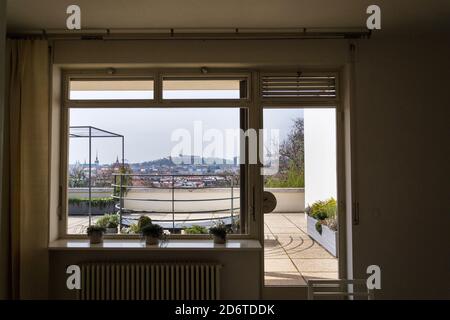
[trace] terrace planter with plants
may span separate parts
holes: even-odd
[[[106,212],[110,212],[114,211],[115,201],[113,198],[93,198],[91,201],[91,215],[102,215]],[[69,216],[80,215],[87,215],[89,212],[89,199],[85,198],[69,198],[68,203],[68,210]]]
[[[338,236],[336,218],[336,201],[333,199],[323,201],[316,201],[312,206],[307,208],[307,234],[335,257],[338,257]]]
[[[308,235],[312,238],[329,252],[335,257],[337,257],[337,247],[338,235],[337,231],[332,230],[327,226],[322,224],[322,230],[321,234],[316,228],[317,223],[320,223],[320,220],[315,219],[311,216],[307,216],[307,231]]]

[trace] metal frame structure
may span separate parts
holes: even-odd
[[[124,148],[124,136],[119,134],[115,133],[92,126],[69,126],[69,138],[87,138],[88,140],[89,150],[88,154],[89,160],[88,168],[89,166],[88,185],[89,190],[88,192],[89,204],[88,202],[89,225],[91,225],[92,213],[91,214],[92,191],[92,138],[121,138],[121,144],[122,166],[123,168],[125,163]]]

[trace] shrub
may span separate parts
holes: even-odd
[[[160,239],[161,238],[162,238],[164,232],[163,227],[157,224],[153,224],[151,223],[144,226],[141,231],[144,236],[148,236]]]
[[[115,224],[116,228],[120,223],[120,216],[117,214],[105,214],[105,215],[101,217],[96,221],[95,225],[106,228],[110,223]]]
[[[272,188],[304,188],[304,173],[292,166],[290,166],[287,172],[282,173],[276,176],[266,178],[268,179],[265,182],[265,187]]]
[[[134,223],[130,225],[127,231],[127,233],[136,234],[140,233],[141,231],[141,229],[139,228],[137,223]]]
[[[118,227],[118,223],[114,221],[109,221],[106,228],[116,228]]]
[[[115,200],[111,197],[108,197],[104,198],[95,198],[91,199],[91,206],[92,208],[105,209],[114,206],[115,202]],[[80,206],[83,204],[89,205],[89,199],[87,198],[69,198],[68,201],[69,205]]]
[[[208,231],[205,227],[197,225],[194,225],[190,227],[185,229],[185,232],[188,234],[207,234],[208,232]]]
[[[331,219],[327,219],[326,218],[325,223],[329,229],[334,230],[332,231],[337,231],[337,220],[333,218],[329,218]]]
[[[315,227],[316,231],[320,234],[322,234],[322,221],[320,220],[316,222]]]
[[[329,199],[324,201],[318,201],[314,202],[311,206],[306,209],[307,214],[314,218],[318,220],[333,219],[335,220],[337,207],[336,200],[332,198]]]

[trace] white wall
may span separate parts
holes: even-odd
[[[304,109],[304,136],[305,158],[305,205],[307,206],[319,200],[325,200],[333,197],[335,200],[337,196],[336,171],[336,122],[335,115],[336,113],[334,109]]]

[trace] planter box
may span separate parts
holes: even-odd
[[[89,208],[88,203],[89,202],[80,202],[82,203],[74,204],[69,204],[68,207],[68,212],[69,216],[78,216],[76,215],[83,216],[88,215]],[[104,207],[105,208],[100,208],[92,206],[91,209],[91,214],[94,215],[104,215],[105,213],[109,213],[114,212],[115,208],[113,204],[112,204]]]
[[[322,235],[317,231],[315,226],[318,220],[306,215],[307,219],[307,232],[309,236],[317,242],[335,257],[339,256],[338,255],[337,245],[338,241],[338,232],[334,231],[330,229],[326,226],[322,224]]]

